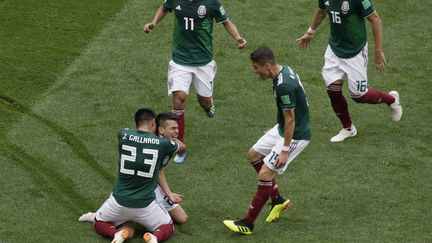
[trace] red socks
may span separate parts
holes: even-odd
[[[178,117],[178,122],[179,130],[178,139],[183,142],[184,142],[184,138],[185,120],[184,109],[178,109],[180,110],[174,109],[172,109],[172,112],[176,114]]]
[[[167,240],[172,237],[172,236],[174,232],[174,225],[172,224],[164,224],[166,225],[162,225],[158,228],[152,233],[158,240],[158,242],[161,242]]]
[[[377,104],[381,103],[385,103],[388,105],[389,105],[395,102],[395,98],[391,95],[385,92],[373,89],[369,89],[367,90],[369,91],[362,96],[357,98],[353,98],[353,100],[359,103]]]
[[[276,199],[276,198],[280,197],[280,192],[278,188],[278,186],[275,180],[273,178],[272,183],[272,191],[271,196],[272,200]],[[263,164],[263,160],[262,159],[260,160],[251,162],[249,163],[253,166],[257,173],[260,171]]]
[[[342,92],[342,84],[332,84],[327,87],[327,93],[330,99],[332,108],[341,122],[344,128],[351,128],[352,123],[348,110],[348,105],[346,100]]]
[[[116,227],[114,227],[112,223],[108,222],[100,221],[95,221],[94,225],[93,225],[96,232],[97,233],[102,236],[105,237],[112,239],[113,239],[115,234],[117,231]]]
[[[272,192],[272,181],[265,181],[259,180],[258,187],[255,195],[250,206],[249,212],[245,218],[246,221],[253,224],[258,216],[261,210],[268,200]]]

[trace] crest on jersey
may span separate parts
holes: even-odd
[[[204,18],[206,13],[206,7],[204,5],[200,5],[197,12],[199,17],[200,18]]]
[[[347,14],[350,8],[349,3],[348,1],[343,1],[341,8],[343,14]]]

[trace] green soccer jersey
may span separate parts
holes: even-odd
[[[119,172],[113,190],[113,196],[119,204],[125,207],[136,208],[140,208],[148,206],[155,198],[154,191],[158,183],[159,171],[165,164],[169,160],[170,156],[176,152],[178,148],[178,144],[166,138],[157,136],[150,132],[126,128],[121,130],[118,135],[118,143],[119,157],[118,166]]]
[[[175,63],[187,66],[202,66],[207,64],[213,60],[213,46],[212,42],[213,20],[217,22],[223,22],[229,19],[221,3],[217,0],[165,0],[163,6],[165,10],[174,11],[174,24],[173,37],[172,58]]]
[[[365,18],[374,12],[374,8],[369,0],[319,0],[319,8],[324,10],[328,13],[330,21],[330,26],[331,30],[329,40],[329,44],[334,53],[341,58],[350,58],[355,56],[363,49],[366,44],[367,40],[365,22]]]
[[[295,121],[295,125],[293,139],[300,140],[310,140],[311,136],[311,130],[309,112],[308,104],[305,92],[298,75],[288,66],[284,66],[278,76],[273,81],[273,92],[275,96],[277,109],[277,118],[279,135],[284,136],[284,131],[285,119],[283,114],[283,110],[290,109],[294,109]]]

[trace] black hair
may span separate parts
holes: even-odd
[[[156,114],[152,109],[148,108],[142,108],[138,110],[137,110],[135,114],[135,122],[136,126],[143,125],[141,124],[145,124],[155,119],[156,115]]]
[[[165,125],[165,121],[169,120],[173,120],[177,122],[178,121],[178,117],[175,113],[171,112],[162,112],[164,113],[159,113],[156,117],[156,123],[157,127],[161,126],[164,127]]]
[[[269,63],[273,65],[276,64],[276,59],[272,50],[273,49],[271,49],[267,47],[262,47],[255,50],[255,51],[250,54],[250,59],[253,63],[257,63],[261,65],[266,64],[264,63]]]

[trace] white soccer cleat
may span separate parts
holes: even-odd
[[[96,214],[97,213],[89,212],[85,214],[84,214],[79,217],[79,221],[82,222],[90,222],[94,223],[94,219]]]
[[[353,137],[357,135],[357,131],[354,125],[351,125],[351,128],[349,130],[345,128],[341,129],[338,134],[331,138],[330,141],[333,142],[339,142],[343,141],[348,138]]]
[[[185,160],[187,153],[185,152],[183,153],[177,153],[174,158],[174,162],[178,164],[184,163],[185,161]]]
[[[125,240],[129,238],[129,232],[126,230],[120,230],[122,231],[118,231],[115,235],[111,243],[123,243]]]
[[[143,238],[144,242],[149,243],[158,243],[158,240],[157,239],[153,234],[149,233],[145,233],[143,236]]]
[[[390,91],[389,94],[393,96],[395,98],[395,102],[390,105],[391,112],[391,116],[393,121],[400,121],[403,111],[402,112],[402,107],[400,104],[399,93],[396,91]]]

